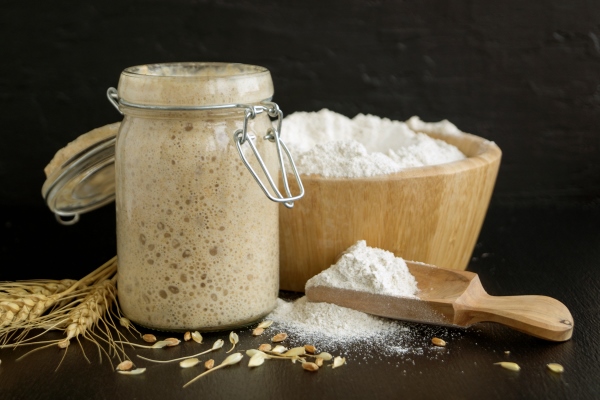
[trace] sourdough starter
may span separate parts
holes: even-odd
[[[278,294],[279,274],[278,205],[268,200],[241,161],[233,139],[233,132],[242,127],[243,111],[157,111],[122,107],[125,117],[118,136],[116,148],[116,187],[119,294],[120,305],[128,318],[147,327],[168,330],[220,330],[251,323],[270,312],[275,306]],[[144,90],[160,94],[154,101],[172,105],[192,90],[203,104],[244,103],[255,102],[273,95],[269,75],[251,76],[255,71],[240,74],[209,65],[205,68],[194,68],[191,72],[178,70],[172,84],[163,76],[165,69],[151,71],[147,83],[134,89],[139,101],[143,101]],[[249,123],[254,140],[270,171],[277,173],[276,150],[272,143],[262,139],[271,124],[264,112]],[[134,87],[122,76],[119,86],[120,97],[127,99],[127,88]],[[201,80],[218,80],[219,93],[209,88],[215,88]],[[266,83],[272,94],[266,95],[255,88]],[[136,78],[144,80],[145,69]],[[198,77],[198,70],[209,76]],[[252,153],[247,151],[247,158],[252,159]]]

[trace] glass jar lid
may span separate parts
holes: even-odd
[[[64,148],[58,151],[55,156],[45,169],[47,178],[42,187],[42,195],[51,211],[55,213],[57,219],[61,224],[69,225],[78,222],[80,214],[91,211],[114,201],[115,195],[115,167],[114,163],[116,135],[120,126],[120,121],[93,130],[79,137]]]

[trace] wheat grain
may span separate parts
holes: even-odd
[[[0,284],[0,347],[16,347],[24,345],[42,345],[19,358],[22,358],[36,351],[55,345],[65,350],[63,358],[72,340],[76,339],[79,343],[85,358],[90,362],[81,345],[80,338],[88,340],[96,345],[101,363],[103,353],[109,358],[116,355],[120,362],[127,358],[122,343],[129,343],[121,332],[117,328],[117,324],[125,327],[133,334],[132,330],[141,335],[120,312],[116,300],[116,274],[117,264],[115,257],[80,280],[4,282]],[[42,342],[37,339],[50,330],[64,330],[66,338]],[[29,337],[32,329],[42,329],[42,333]],[[101,345],[108,345],[108,350]]]
[[[229,336],[229,339],[232,344],[232,346],[230,350],[225,353],[227,353],[231,352],[239,341],[239,337],[236,333],[232,331]]]
[[[68,324],[65,330],[69,340],[80,335],[86,335],[87,331],[97,324],[100,319],[105,313],[112,303],[116,289],[113,281],[104,281],[88,294],[82,302],[69,312],[65,324]]]
[[[179,364],[181,368],[189,368],[194,366],[200,363],[200,361],[198,358],[192,357],[194,358],[187,358],[181,361]]]
[[[319,370],[319,366],[317,364],[310,362],[305,362],[301,364],[303,368],[304,369],[308,371],[314,372]]]
[[[148,343],[153,343],[157,342],[157,339],[155,335],[151,334],[144,334],[142,337],[143,340]]]
[[[276,343],[284,341],[287,337],[288,336],[287,333],[281,332],[283,333],[280,333],[271,338],[271,341]]]
[[[184,388],[186,387],[203,376],[207,374],[215,371],[222,368],[239,363],[244,356],[240,353],[233,353],[226,358],[220,365],[207,370],[186,383],[183,387]]]
[[[87,294],[96,283],[108,279],[116,273],[116,256],[79,281],[69,280],[52,281],[46,280],[35,280],[15,282],[4,282],[0,284],[0,338],[0,343],[6,344],[11,335],[18,330],[24,329],[26,335],[31,328],[45,328],[52,327],[53,317],[59,317],[64,314],[63,309]],[[57,312],[50,312],[48,318],[42,318],[43,314],[48,310]],[[17,338],[21,339],[25,336],[21,335]],[[21,340],[14,340],[18,344]]]
[[[219,349],[223,347],[224,343],[223,339],[217,339],[211,348],[205,351],[189,356],[182,357],[174,359],[166,360],[158,360],[144,357],[139,354],[136,356],[147,361],[158,363],[168,363],[178,361],[189,358],[193,357],[197,357],[205,354]],[[141,347],[148,347],[146,346],[138,346]],[[156,342],[159,343],[161,342]]]
[[[498,363],[494,363],[494,365],[498,365],[502,367],[503,368],[513,371],[520,371],[520,369],[521,369],[519,365],[513,362],[496,362]]]
[[[332,369],[334,369],[346,364],[346,358],[344,357],[336,356],[334,359]]]

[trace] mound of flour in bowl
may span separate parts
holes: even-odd
[[[408,168],[447,163],[465,158],[464,154],[454,146],[424,134],[433,133],[445,135],[459,135],[463,133],[447,120],[436,123],[425,123],[415,116],[405,122],[391,120],[370,115],[359,114],[352,119],[326,109],[317,112],[298,112],[291,114],[284,119],[283,130],[283,138],[291,151],[300,174],[319,174],[325,177],[346,178],[356,178],[390,174]]]

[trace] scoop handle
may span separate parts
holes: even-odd
[[[479,322],[496,322],[533,336],[547,340],[561,342],[571,339],[574,325],[573,319],[567,307],[559,301],[551,297],[535,295],[511,296],[491,296],[484,292],[479,292],[476,298],[460,299],[455,304],[455,324],[466,326]]]

